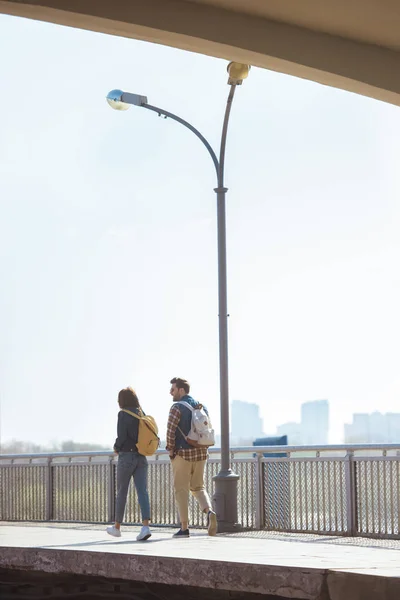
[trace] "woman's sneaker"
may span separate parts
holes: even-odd
[[[114,537],[121,537],[121,531],[118,529],[113,525],[106,528],[106,532],[110,535]]]
[[[216,515],[214,511],[210,510],[208,513],[208,535],[211,536],[215,536],[217,532],[217,519]]]
[[[172,536],[175,538],[186,538],[190,537],[190,534],[189,529],[184,530],[180,529]]]
[[[141,530],[137,537],[136,538],[137,541],[144,541],[150,538],[152,534],[151,533],[150,528],[147,526],[142,526]]]

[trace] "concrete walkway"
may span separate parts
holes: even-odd
[[[0,568],[99,576],[173,585],[188,585],[201,588],[269,594],[278,598],[291,598],[313,600],[400,600],[400,544],[394,543],[393,547],[360,547],[317,536],[289,536],[283,539],[276,536],[260,537],[249,534],[208,536],[202,531],[193,531],[190,539],[179,540],[171,539],[172,530],[153,528],[153,536],[146,542],[136,542],[135,538],[139,529],[131,527],[125,529],[123,537],[116,539],[109,537],[102,526],[78,525],[59,526],[55,525],[28,526],[0,523]]]

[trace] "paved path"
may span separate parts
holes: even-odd
[[[198,587],[270,594],[277,597],[316,600],[400,600],[400,544],[395,543],[392,547],[359,547],[324,537],[311,536],[263,537],[252,535],[221,535],[211,538],[201,531],[193,531],[191,538],[182,540],[171,539],[172,530],[154,528],[152,537],[146,542],[136,542],[135,537],[139,529],[132,527],[125,529],[123,537],[116,539],[107,536],[103,527],[84,525],[54,526],[25,526],[2,523],[0,527],[0,567],[6,568],[103,576],[174,585],[184,584]]]

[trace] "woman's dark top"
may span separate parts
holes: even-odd
[[[139,420],[127,413],[121,410],[118,414],[117,437],[114,446],[114,451],[119,452],[126,452],[133,451],[137,452],[137,448],[136,446],[138,439],[138,432]],[[127,406],[127,410],[134,412],[139,415],[139,409]]]

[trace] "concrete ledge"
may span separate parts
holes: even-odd
[[[313,600],[320,600],[325,577],[324,569],[309,569],[207,560],[153,556],[143,556],[92,551],[83,551],[75,552],[70,550],[22,548],[10,548],[0,547],[0,567],[4,569],[32,571],[57,574],[71,574],[111,578],[150,583],[154,583],[211,589],[266,594],[277,597]]]
[[[114,600],[118,598],[122,600],[204,600],[205,594],[208,600],[278,600],[277,596],[250,593],[208,589],[185,586],[174,586],[163,584],[157,584],[89,576],[50,574],[19,571],[6,571],[0,568],[0,590],[2,600],[42,600],[46,599],[69,600],[94,600]]]
[[[369,571],[358,573],[315,568],[307,569],[285,566],[236,563],[222,561],[152,556],[142,556],[113,553],[102,553],[95,551],[77,551],[53,549],[15,548],[0,547],[0,568],[15,572],[29,572],[99,578],[103,578],[109,582],[118,580],[185,587],[185,595],[196,597],[195,590],[224,591],[245,594],[260,594],[273,598],[289,598],[300,600],[400,600],[400,578],[390,574],[377,576]],[[187,587],[193,588],[193,594],[188,594]]]
[[[400,578],[395,576],[391,577],[389,569],[387,574],[378,576],[367,571],[358,573],[333,571],[335,572],[327,572],[326,581],[327,600],[400,600]]]

